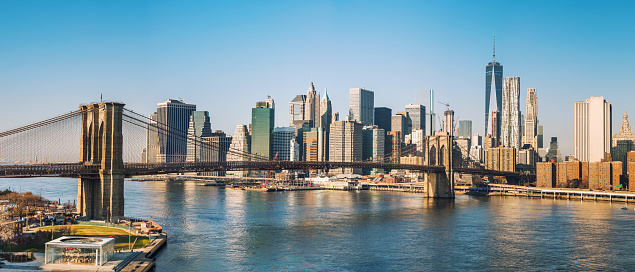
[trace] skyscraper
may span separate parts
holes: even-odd
[[[272,144],[273,136],[272,134],[274,126],[275,114],[274,108],[269,108],[270,103],[262,102],[257,102],[256,108],[252,108],[252,112],[251,143],[252,143],[251,150],[252,153],[262,156],[268,159],[272,159]]]
[[[612,131],[612,105],[602,97],[591,97],[583,102],[579,101],[574,104],[574,157],[581,161],[597,162],[605,158],[605,153],[610,152]]]
[[[506,147],[510,147],[519,150],[521,145],[520,120],[520,105],[519,101],[520,93],[520,77],[505,77],[503,80],[503,106],[501,114],[501,144]]]
[[[287,161],[291,160],[291,149],[292,141],[296,136],[296,129],[291,127],[278,127],[273,129],[273,150],[272,155],[275,157],[277,153],[277,160],[282,161]]]
[[[426,124],[425,119],[426,115],[426,111],[425,107],[419,104],[410,104],[405,106],[405,110],[408,114],[410,119],[409,125],[409,129],[410,133],[411,133],[417,130],[424,130],[425,134]]]
[[[390,131],[395,131],[399,132],[400,138],[400,142],[403,142],[405,135],[404,135],[407,130],[408,124],[407,113],[401,112],[394,115],[393,114],[392,118],[391,122],[392,126]]]
[[[211,137],[211,124],[209,115],[209,111],[193,111],[190,117],[187,139],[187,154],[186,161],[191,162],[196,162],[205,161],[203,155],[205,149],[212,149],[212,147],[208,145],[201,145],[201,137]]]
[[[362,145],[363,139],[362,132],[363,126],[361,123],[354,121],[337,121],[331,124],[329,139],[330,148],[329,146],[329,160],[333,162],[351,162],[362,161]],[[345,169],[334,169],[330,172],[339,173],[353,173],[360,174],[362,169],[356,168],[347,168]]]
[[[251,137],[248,132],[247,126],[243,125],[238,125],[235,130],[230,147],[230,151],[227,159],[229,161],[246,161],[250,160],[249,156],[251,143]],[[235,171],[236,174],[245,173],[242,171]]]
[[[495,44],[494,42],[493,61],[489,63],[486,67],[486,75],[485,98],[485,135],[489,134],[488,133],[488,123],[490,108],[490,104],[492,85],[492,80],[495,87],[497,111],[502,111],[502,86],[503,70],[503,66],[499,63],[495,61]],[[496,124],[496,127],[500,128],[500,124]],[[496,135],[496,132],[492,132],[492,135]]]
[[[311,82],[310,87],[307,91],[306,100],[304,108],[304,119],[310,121],[312,127],[320,127],[320,102],[319,98],[320,98],[318,93],[316,93],[314,85],[312,81]]]
[[[327,132],[332,122],[332,112],[331,101],[327,93],[327,91],[325,87],[325,92],[320,101],[319,109],[320,113],[320,126]]]
[[[196,110],[196,105],[184,103],[182,100],[168,99],[167,101],[157,104],[157,124],[159,128],[159,143],[158,162],[185,162],[187,151],[187,142],[182,140],[187,136],[187,134],[191,113]],[[180,137],[175,135],[181,135]]]
[[[147,144],[144,161],[146,163],[157,163],[157,158],[159,151],[159,132],[157,124],[157,113],[155,112],[149,116],[149,122],[147,128],[147,134],[146,136]]]
[[[295,126],[299,121],[299,123],[304,122],[305,118],[305,111],[306,95],[297,95],[289,104],[289,126]]]
[[[458,129],[458,136],[464,138],[471,138],[472,136],[472,121],[470,120],[459,120]]]
[[[384,107],[376,107],[374,111],[374,124],[385,131],[389,131],[392,129],[391,126],[391,121],[392,111],[390,108]]]
[[[526,107],[525,124],[524,129],[524,133],[523,144],[530,144],[534,149],[538,150],[538,131],[537,108],[537,98],[536,89],[532,88],[527,89]]]
[[[364,125],[373,125],[374,111],[374,92],[360,88],[354,88],[349,90],[349,109],[350,115],[352,119],[362,123]]]

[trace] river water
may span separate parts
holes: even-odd
[[[613,270],[618,271],[635,271],[633,251],[635,244],[635,204],[628,210],[621,210],[622,204],[616,203],[510,197],[480,197],[459,195],[453,200],[426,200],[419,194],[367,191],[316,191],[267,193],[198,186],[193,182],[147,182],[125,181],[125,216],[148,218],[158,221],[169,235],[168,245],[157,257],[157,271],[284,271],[456,271],[460,270],[491,271]],[[0,189],[31,191],[52,200],[73,201],[76,197],[77,179],[37,178],[33,179],[0,179]]]

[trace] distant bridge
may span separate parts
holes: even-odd
[[[452,155],[454,146],[453,137],[448,135],[428,136],[425,143],[425,161],[422,165],[414,164],[386,163],[379,161],[345,162],[273,161],[263,156],[226,148],[170,127],[125,108],[122,102],[103,102],[80,106],[80,110],[70,112],[56,117],[15,129],[0,133],[0,177],[67,177],[78,178],[78,211],[81,215],[97,219],[113,221],[122,218],[124,214],[124,177],[176,173],[251,170],[286,170],[352,168],[402,169],[424,173],[426,180],[427,196],[435,198],[454,198],[453,183],[453,172],[493,176],[503,176],[514,179],[531,177],[527,174],[488,170],[477,167],[453,167],[464,165]],[[191,162],[142,163],[140,158],[150,132],[183,142],[187,141],[207,148],[243,158],[242,161]]]

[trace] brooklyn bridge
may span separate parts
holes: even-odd
[[[65,177],[78,178],[77,211],[83,216],[94,219],[116,221],[124,217],[124,178],[133,176],[178,173],[247,170],[285,170],[357,168],[404,169],[420,173],[424,176],[427,198],[454,198],[454,172],[487,176],[503,176],[510,180],[533,179],[531,174],[490,170],[466,161],[453,153],[457,146],[451,135],[427,136],[423,164],[405,164],[380,160],[348,162],[310,161],[278,161],[255,154],[220,146],[150,119],[144,115],[128,109],[121,102],[103,102],[82,105],[77,110],[38,122],[0,133],[0,178]],[[178,141],[189,141],[213,150],[218,150],[245,158],[241,161],[143,163],[141,154],[147,145],[147,137],[149,130]]]

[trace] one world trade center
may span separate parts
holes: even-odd
[[[492,88],[492,82],[494,82],[495,87],[496,99],[496,103],[497,109],[495,110],[502,111],[502,89],[503,67],[502,65],[495,61],[495,43],[494,41],[493,61],[489,63],[486,67],[486,75],[485,98],[485,135],[489,134],[488,133],[488,125],[490,100]],[[497,123],[495,127],[497,131],[492,131],[492,137],[496,137],[498,142],[500,134],[500,118],[497,118]]]

